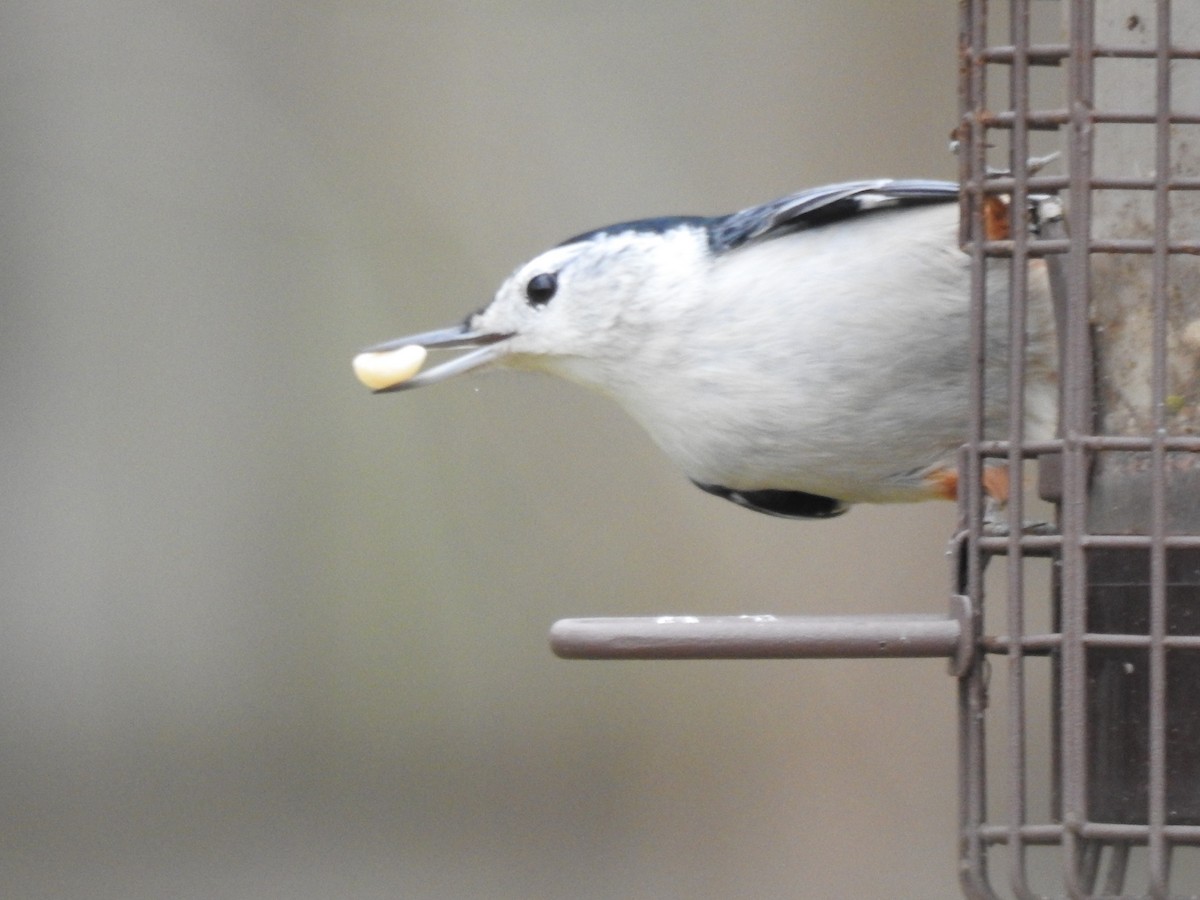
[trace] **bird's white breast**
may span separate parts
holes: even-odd
[[[969,260],[956,244],[957,207],[941,206],[874,213],[834,227],[820,227],[755,243],[714,257],[704,286],[682,285],[660,297],[656,313],[646,313],[639,350],[605,386],[643,425],[663,449],[693,480],[745,490],[765,488],[803,490],[852,502],[917,499],[924,469],[950,463],[967,430]],[[1005,407],[1002,338],[996,338],[988,379],[989,419],[1002,428]],[[1005,334],[1007,288],[998,273],[991,278],[990,335]],[[1050,357],[1049,313],[1032,315],[1031,355]]]

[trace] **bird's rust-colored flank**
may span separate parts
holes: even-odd
[[[1007,503],[1010,489],[1010,478],[1007,466],[987,466],[982,473],[982,483],[985,494],[1002,505]],[[934,471],[926,478],[933,494],[937,497],[949,500],[957,500],[960,478],[958,470],[951,467]]]
[[[983,216],[985,236],[987,240],[994,241],[1011,239],[1010,206],[1007,198],[997,195],[988,195],[983,201]]]

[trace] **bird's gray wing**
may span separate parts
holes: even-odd
[[[958,185],[952,182],[928,180],[902,180],[878,179],[836,184],[809,189],[711,221],[709,228],[711,245],[715,253],[733,249],[747,242],[784,231],[794,231],[847,218],[873,210],[909,205],[953,202],[958,198]]]

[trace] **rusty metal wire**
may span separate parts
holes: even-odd
[[[1200,78],[1191,61],[1200,60],[1200,12],[1162,0],[1120,5],[1099,0],[1054,2],[965,0],[961,20],[961,123],[958,131],[964,206],[963,243],[973,262],[973,352],[982,356],[989,260],[1011,260],[1011,346],[1022,347],[1031,261],[1045,260],[1054,286],[1060,349],[1060,428],[1056,441],[1026,442],[1022,427],[1024,361],[1018,348],[1009,368],[1010,432],[1004,441],[985,440],[981,411],[975,417],[964,457],[968,488],[960,499],[963,524],[953,590],[966,596],[980,653],[960,686],[960,874],[968,897],[1162,897],[1200,894],[1200,861],[1183,855],[1200,844],[1200,581],[1200,423],[1195,386],[1200,325],[1199,213],[1178,198],[1200,188],[1188,127],[1200,124],[1200,93],[1183,89]],[[1056,502],[1056,529],[1027,529],[1025,496],[1016,491],[1000,530],[982,520],[981,473],[986,459],[1004,458],[1014,472],[1038,459],[1043,497]],[[1014,216],[1023,215],[1032,194],[1060,192],[1067,208],[1062,230],[1034,233],[1019,219],[1001,240],[987,234],[984,207],[992,194],[1011,194]],[[1053,565],[1054,600],[1028,587],[1032,570],[1047,561]],[[1058,171],[1034,172],[1028,160],[1047,149],[1062,150]],[[1098,67],[1114,60],[1136,61],[1115,77]],[[1101,126],[1150,126],[1138,132],[1105,133]],[[982,369],[971,385],[976,404],[983,397]],[[1116,206],[1110,191],[1130,196]]]

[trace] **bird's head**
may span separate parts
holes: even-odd
[[[360,379],[378,392],[399,391],[432,384],[465,372],[496,366],[548,372],[603,389],[610,388],[629,360],[672,329],[660,327],[686,307],[709,255],[705,219],[676,217],[632,222],[579,235],[537,256],[520,267],[504,282],[489,305],[449,328],[410,335],[368,348],[354,360]],[[395,353],[415,346],[428,350],[463,349],[468,352],[416,375],[410,365],[390,371]]]

